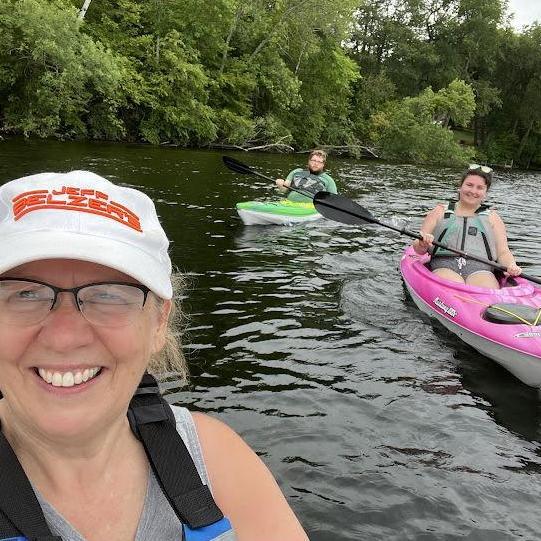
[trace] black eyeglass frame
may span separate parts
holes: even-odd
[[[141,284],[118,281],[107,281],[95,282],[86,284],[72,288],[61,288],[42,281],[23,278],[9,277],[0,277],[0,283],[9,281],[14,282],[26,282],[45,286],[51,289],[54,293],[53,301],[49,310],[52,311],[57,302],[59,293],[67,292],[73,294],[77,310],[81,313],[83,312],[79,303],[78,294],[81,290],[92,286],[107,285],[121,285],[130,286],[140,290],[143,292],[143,298],[142,309],[144,307],[150,291],[150,288]]]

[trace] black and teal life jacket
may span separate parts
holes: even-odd
[[[175,419],[172,409],[160,394],[155,378],[146,373],[129,405],[128,418],[133,433],[142,443],[156,478],[175,513],[183,525],[183,539],[178,541],[210,541],[223,538],[223,534],[232,530],[231,524],[215,503],[208,486],[203,484],[192,458],[176,428]],[[0,541],[63,541],[60,537],[52,535],[29,480],[8,441],[0,430]]]
[[[467,217],[457,216],[455,212],[456,201],[449,201],[442,220],[437,223],[433,233],[435,240],[455,249],[480,256],[485,256],[492,261],[497,261],[497,253],[495,237],[489,219],[490,210],[488,205],[481,205],[476,211],[474,216]],[[455,256],[454,252],[435,246],[430,251],[432,257]]]
[[[291,182],[291,186],[314,196],[317,192],[326,190],[327,186],[322,177],[324,173],[318,174],[311,173],[309,170],[301,170],[294,173]]]

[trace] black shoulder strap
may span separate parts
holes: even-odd
[[[456,205],[456,201],[452,200],[449,200],[447,208],[444,214],[444,219],[447,219],[454,213]]]
[[[443,219],[449,219],[455,210],[456,202],[453,200],[449,200],[447,207],[444,213]],[[444,228],[440,234],[436,242],[441,242],[446,233],[448,228]],[[439,249],[439,246],[434,246],[431,252],[431,257],[435,257],[436,253]]]
[[[216,504],[208,487],[203,484],[190,454],[176,429],[174,416],[170,406],[160,395],[156,380],[150,374],[145,374],[138,389],[131,402],[128,414],[130,425],[135,434],[142,442],[154,472],[166,496],[179,519],[194,529],[212,524],[222,519],[223,515]],[[30,541],[63,541],[60,537],[51,534],[36,496],[25,473],[8,441],[0,430],[0,540],[24,536]]]
[[[60,537],[53,536],[45,520],[43,513],[36,496],[28,479],[12,448],[2,432],[0,430],[0,539],[7,539],[17,537],[22,535],[32,541],[62,541]]]
[[[478,214],[490,208],[490,205],[488,204],[481,204],[477,210],[476,209],[475,214]]]
[[[142,442],[154,472],[163,490],[178,518],[192,528],[198,528],[212,524],[222,519],[223,514],[214,501],[209,487],[203,484],[192,458],[176,428],[175,419],[170,406],[160,394],[155,378],[146,373],[129,405],[128,418],[133,432]]]

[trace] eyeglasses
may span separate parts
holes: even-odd
[[[309,162],[312,162],[320,164],[324,164],[325,162],[323,160],[313,159],[315,158],[311,158],[310,157]]]
[[[469,172],[480,171],[486,174],[491,174],[493,171],[493,169],[487,166],[482,165],[478,164],[470,164],[468,170]]]
[[[138,284],[115,282],[101,282],[88,284],[73,288],[61,288],[39,281],[5,277],[0,279],[0,323],[19,326],[29,326],[43,321],[54,307],[60,293],[73,293],[76,307],[89,323],[99,326],[121,327],[128,325],[134,321],[143,309],[150,289],[145,286]]]

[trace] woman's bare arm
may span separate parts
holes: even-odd
[[[514,257],[508,245],[506,229],[505,225],[503,221],[496,211],[491,211],[489,220],[494,232],[496,244],[497,256],[497,261],[502,265],[506,267],[509,274],[513,276],[519,275],[523,270],[517,265]]]
[[[426,253],[432,242],[433,238],[432,234],[437,224],[444,214],[445,205],[439,203],[435,208],[428,212],[422,224],[420,233],[423,237],[423,241],[418,239],[413,242],[413,248],[417,254],[422,255]]]
[[[252,541],[258,539],[269,541],[308,541],[307,536],[285,498],[271,473],[262,461],[243,440],[238,434],[221,421],[200,413],[193,413],[215,500],[224,513],[231,521],[238,537],[239,541]]]

